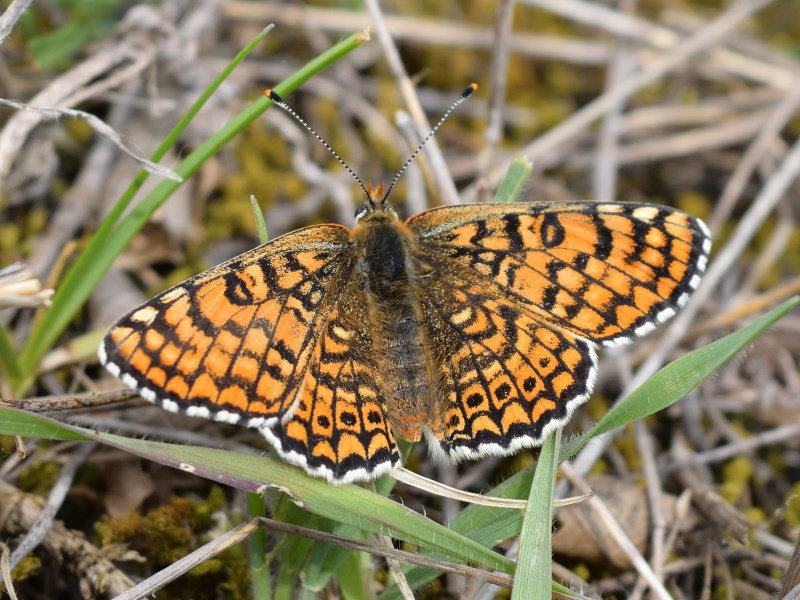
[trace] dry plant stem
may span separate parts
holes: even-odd
[[[663,51],[670,50],[680,42],[681,36],[670,28],[651,23],[634,15],[624,14],[595,2],[589,2],[581,0],[560,0],[556,3],[549,0],[520,0],[526,4],[539,7],[579,23],[603,30],[614,35],[635,40],[641,44]],[[755,59],[751,54],[743,55],[723,47],[713,48],[702,59],[707,63],[722,71],[738,77],[781,88],[788,88],[796,80],[796,72],[794,68],[781,65],[777,57],[771,55],[769,61]]]
[[[1,46],[13,29],[16,23],[27,10],[33,0],[14,0],[11,4],[0,16],[0,44]]]
[[[164,569],[116,597],[115,600],[136,600],[145,598],[204,561],[215,556],[226,549],[246,539],[260,527],[343,547],[426,567],[467,576],[487,579],[503,587],[510,588],[513,584],[513,578],[507,575],[456,564],[395,549],[359,541],[262,517],[257,517],[227,532]]]
[[[369,15],[356,11],[265,2],[225,1],[220,11],[223,16],[233,20],[251,22],[272,21],[293,27],[311,27],[338,33],[348,33],[371,26]],[[462,49],[480,49],[493,50],[496,39],[490,28],[411,16],[384,15],[384,20],[393,38],[405,42],[423,45],[446,46]],[[608,43],[585,41],[551,35],[519,34],[510,35],[510,51],[522,56],[538,58],[545,61],[554,60],[575,64],[600,66],[607,62],[610,53]]]
[[[156,55],[154,49],[144,49],[128,42],[124,42],[99,52],[57,78],[25,105],[30,108],[43,107],[63,107],[76,104],[111,86],[104,87],[105,80],[95,83],[91,83],[110,71],[113,85],[120,85],[119,73],[114,72],[121,64],[132,63],[124,70],[128,78],[134,77],[152,63]],[[22,145],[26,142],[33,129],[47,117],[43,114],[31,112],[19,112],[11,117],[0,132],[0,181],[6,181],[16,155],[20,154]],[[86,88],[91,88],[91,95],[85,95]]]
[[[587,501],[587,505],[591,508],[598,520],[606,529],[610,536],[627,556],[637,571],[648,583],[655,597],[665,600],[671,600],[671,596],[645,560],[600,499],[594,496]],[[560,467],[561,471],[570,482],[574,486],[582,493],[591,493],[590,487],[576,474],[568,463],[563,463]]]
[[[770,151],[773,143],[787,123],[794,115],[800,105],[800,78],[794,84],[772,110],[768,119],[758,133],[756,138],[744,153],[715,205],[714,211],[708,223],[712,233],[718,231],[722,224],[727,222],[737,200],[741,195],[756,168]]]
[[[5,591],[8,593],[10,600],[17,600],[17,597],[13,582],[10,564],[9,560],[10,550],[6,543],[0,542],[0,575],[5,584]]]
[[[610,109],[624,101],[643,87],[656,81],[667,73],[675,69],[689,59],[717,43],[756,11],[768,4],[772,0],[749,0],[733,4],[727,11],[690,37],[676,46],[666,54],[620,82],[615,87],[588,104],[559,126],[551,130],[526,147],[521,151],[532,161],[542,160],[548,165],[553,156],[558,156],[562,145],[578,134],[583,132],[597,119]],[[499,182],[504,170],[497,169],[492,172],[491,180],[493,184]]]
[[[761,447],[769,445],[775,445],[798,439],[800,435],[800,424],[789,424],[780,426],[744,439],[706,451],[697,453],[681,458],[680,462],[670,465],[666,471],[670,472],[683,468],[722,462],[737,456],[743,456]]]
[[[395,558],[387,557],[387,563],[393,578],[398,589],[405,600],[414,600],[414,593],[406,578],[399,561]],[[377,536],[380,546],[386,549],[394,549],[392,538],[389,535],[379,534]],[[365,484],[366,489],[374,493],[377,493],[374,482],[370,481]]]
[[[51,489],[46,503],[23,539],[10,556],[10,568],[13,569],[41,543],[48,531],[52,528],[54,516],[61,506],[71,486],[78,467],[82,465],[95,446],[95,444],[89,443],[77,447],[64,465],[55,483]]]
[[[5,406],[33,413],[72,410],[83,408],[94,408],[139,397],[137,393],[127,389],[119,389],[107,392],[89,392],[76,394],[53,396],[45,396],[19,400],[6,400],[0,399],[0,406]]]
[[[173,171],[167,168],[152,162],[129,149],[124,144],[120,135],[104,122],[93,114],[83,111],[65,108],[41,107],[35,107],[8,100],[0,99],[0,105],[8,106],[17,110],[41,114],[44,120],[58,120],[64,117],[80,118],[87,122],[95,132],[103,136],[120,150],[133,159],[148,171],[163,177],[182,182],[182,178]]]
[[[656,451],[651,434],[643,420],[639,420],[634,423],[635,436],[646,484],[645,489],[647,493],[652,530],[650,535],[651,549],[650,563],[657,578],[663,582],[663,568],[666,556],[665,551],[665,538],[667,530],[667,521],[664,511],[664,500],[660,476],[656,462]]]
[[[391,71],[397,80],[400,87],[401,94],[414,122],[420,141],[430,132],[430,126],[422,108],[413,83],[407,74],[394,41],[384,19],[378,0],[366,0],[366,5],[374,22],[377,38],[382,47]],[[426,156],[430,163],[438,185],[438,190],[442,204],[458,204],[459,196],[440,149],[434,139],[429,141],[426,150]]]
[[[513,27],[513,21],[515,0],[499,0],[496,7],[496,15],[494,31],[494,41],[489,72],[490,79],[487,111],[488,123],[484,134],[487,145],[484,159],[487,165],[491,162],[493,153],[503,134],[503,110],[507,89],[507,76],[509,61],[511,32]]]
[[[696,155],[704,151],[717,149],[749,141],[758,133],[770,115],[771,110],[763,110],[728,120],[720,124],[715,123],[688,131],[668,134],[638,142],[629,143],[619,149],[618,160],[620,165],[639,164],[678,157]],[[568,162],[574,168],[580,168],[588,164],[590,158],[578,157]]]
[[[455,499],[465,503],[514,509],[526,509],[527,501],[491,497],[464,491],[446,485],[438,481],[427,478],[401,467],[392,471],[392,476],[397,480],[419,489],[438,496]]]
[[[800,534],[798,534],[798,538],[793,550],[791,558],[787,566],[780,593],[780,598],[796,598],[800,597]],[[789,596],[793,592],[797,592],[796,596]]]
[[[621,131],[621,123],[625,105],[621,102],[609,109],[601,124],[596,152],[594,168],[593,196],[595,200],[603,202],[610,202],[614,200],[618,167],[618,156]],[[635,70],[636,58],[632,46],[621,38],[613,53],[607,70],[606,91],[610,90],[622,80]],[[628,14],[634,11],[637,0],[621,0],[620,5],[621,10]]]
[[[393,578],[398,589],[405,600],[414,600],[414,593],[406,578],[399,561],[395,558],[387,557],[387,563]],[[393,543],[391,537],[384,535],[378,535],[378,539],[381,546],[386,549],[393,549]]]

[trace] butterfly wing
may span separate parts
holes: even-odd
[[[609,346],[627,343],[651,330],[683,304],[699,282],[710,246],[707,231],[701,221],[677,211],[648,205],[569,203],[565,204],[499,204],[446,207],[430,210],[411,218],[406,224],[417,236],[419,246],[414,258],[417,273],[435,273],[417,287],[423,335],[429,341],[431,376],[441,393],[432,410],[429,433],[430,446],[453,459],[507,453],[540,444],[549,431],[566,423],[575,407],[589,399],[596,375],[595,344]]]
[[[648,204],[579,202],[575,203],[497,204],[469,205],[431,209],[411,218],[406,224],[417,234],[421,249],[449,257],[458,268],[483,275],[486,285],[560,328],[604,346],[625,344],[650,331],[682,306],[699,283],[710,248],[710,235],[702,221],[677,210]]]
[[[307,376],[298,394],[299,400],[291,416],[278,427],[262,428],[262,432],[275,447],[284,459],[334,483],[344,483],[376,478],[400,464],[400,456],[387,420],[383,396],[378,385],[378,369],[371,333],[363,320],[365,300],[363,282],[353,278],[331,312],[311,356]]]
[[[446,261],[428,258],[422,265],[436,269],[437,275],[420,288],[418,296],[422,316],[421,329],[423,337],[436,340],[436,345],[428,345],[429,374],[437,391],[429,417],[426,433],[433,454],[443,454],[452,460],[513,453],[524,447],[537,446],[554,428],[565,425],[576,407],[588,400],[596,378],[596,355],[593,345],[568,331],[553,327],[511,301],[497,294],[478,277],[449,271]]]
[[[372,341],[362,322],[359,328],[356,317],[359,302],[363,303],[363,287],[354,279],[356,255],[348,228],[324,224],[292,232],[192,278],[150,300],[115,324],[103,341],[98,355],[108,370],[148,400],[168,410],[258,428],[284,459],[335,482],[351,481],[386,472],[400,461],[371,374]]]
[[[348,230],[342,226],[326,225],[302,229],[283,236],[232,259],[163,292],[120,320],[107,334],[98,352],[105,367],[146,399],[172,411],[255,427],[273,424],[293,406],[295,390],[303,380],[321,327],[337,300],[337,282],[352,272]]]

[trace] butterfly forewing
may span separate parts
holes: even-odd
[[[450,269],[479,273],[483,282],[542,319],[579,336],[606,346],[630,342],[673,314],[699,283],[710,246],[709,234],[701,221],[674,209],[643,204],[582,202],[578,203],[492,204],[445,207],[428,210],[410,219],[406,224],[418,237],[421,251],[441,254],[451,259]]]
[[[302,386],[321,327],[336,304],[342,283],[352,271],[354,261],[347,228],[328,225],[305,228],[281,237],[192,278],[159,295],[124,317],[109,332],[100,347],[101,363],[148,400],[173,411],[256,427],[273,423],[293,407],[297,389]]]

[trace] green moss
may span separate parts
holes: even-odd
[[[18,487],[23,491],[33,494],[45,496],[50,492],[55,482],[59,475],[61,468],[57,462],[51,461],[41,461],[33,464],[23,471],[18,481]]]
[[[22,559],[12,571],[12,581],[17,584],[37,574],[40,569],[42,564],[40,559],[35,554],[31,554]],[[4,584],[0,584],[0,596],[6,592],[6,588]]]
[[[742,456],[731,459],[723,468],[723,482],[719,492],[720,496],[732,504],[737,504],[749,484],[754,472],[754,468],[751,460]]]
[[[796,482],[790,489],[784,514],[784,520],[790,527],[794,528],[800,525],[800,482]]]

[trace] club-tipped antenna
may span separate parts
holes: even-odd
[[[358,183],[364,193],[365,197],[368,201],[371,199],[367,188],[356,174],[349,166],[336,152],[325,139],[324,139],[295,111],[288,105],[278,93],[271,89],[264,90],[264,93],[274,104],[287,112],[291,115],[321,143]]]
[[[475,91],[479,86],[475,83],[471,83],[456,99],[445,112],[437,123],[399,170],[394,177],[383,198],[387,198],[398,180],[411,163],[429,140],[433,137],[444,122],[455,109]]]

